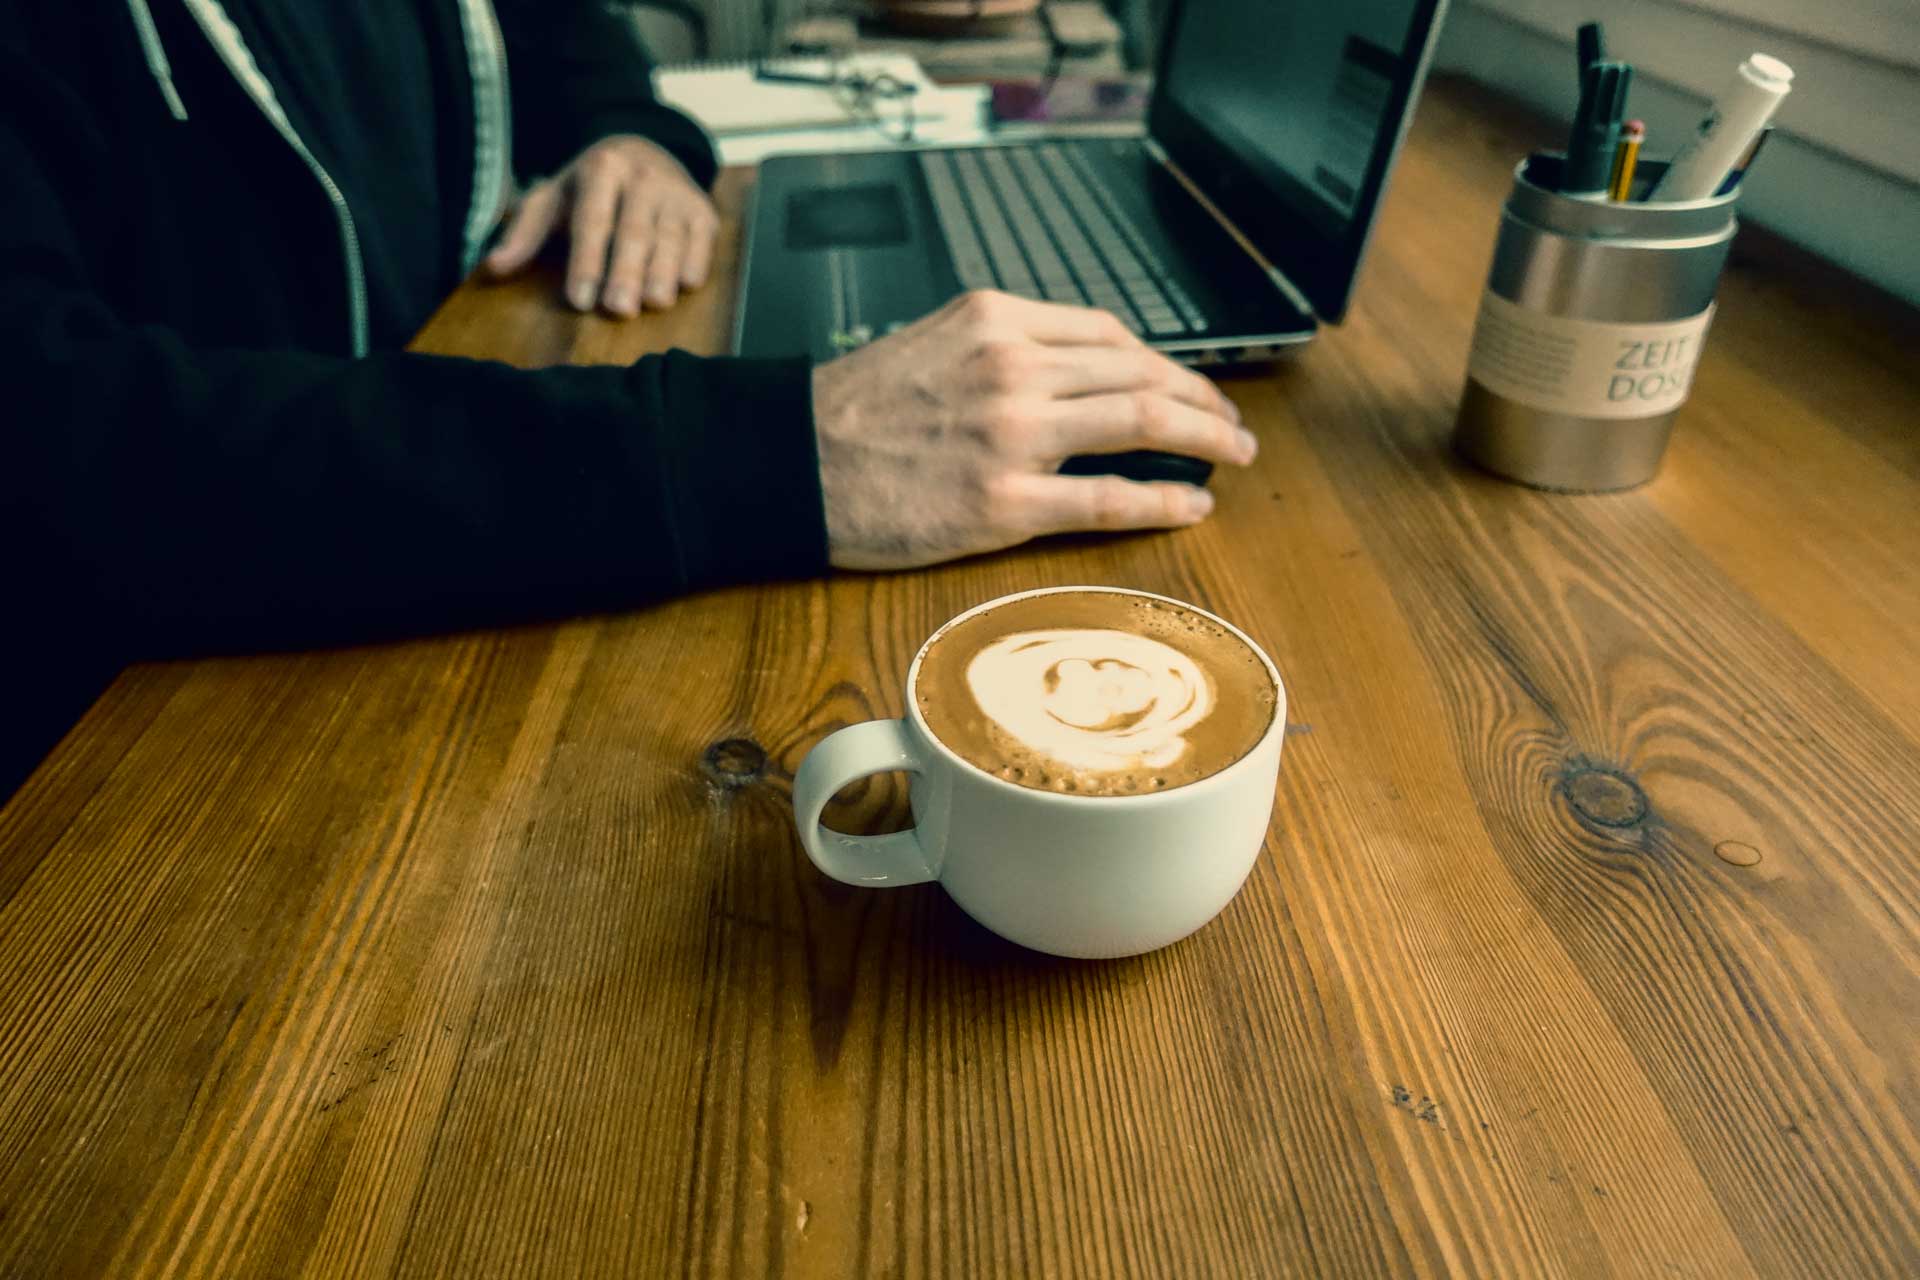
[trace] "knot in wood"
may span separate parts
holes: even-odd
[[[1563,783],[1569,804],[1580,819],[1593,825],[1611,829],[1620,829],[1638,826],[1648,818],[1650,807],[1646,794],[1629,775],[1616,770],[1581,764],[1567,773]]]
[[[711,781],[724,788],[736,789],[750,785],[764,776],[767,764],[767,753],[758,743],[746,738],[731,738],[713,743],[702,756],[702,768]]]

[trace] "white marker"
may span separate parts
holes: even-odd
[[[1647,198],[1651,202],[1677,202],[1712,198],[1792,87],[1793,70],[1779,59],[1756,52],[1740,65],[1730,86],[1716,98],[1692,139],[1683,146]]]

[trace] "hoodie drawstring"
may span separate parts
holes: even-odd
[[[188,113],[174,85],[169,62],[146,0],[127,0],[131,17],[138,33],[150,72],[174,119],[183,122],[188,119]]]

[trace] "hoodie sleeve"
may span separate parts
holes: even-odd
[[[515,134],[515,163],[523,180],[552,174],[593,143],[612,134],[629,133],[647,137],[673,154],[702,187],[710,186],[718,168],[710,138],[695,121],[654,98],[651,82],[651,60],[632,23],[610,6],[591,0],[494,0],[507,49]]]
[[[53,175],[74,164],[72,141],[0,114],[0,357],[9,399],[0,421],[0,544],[29,600],[19,617],[113,635],[122,656],[323,644],[626,607],[718,584],[813,574],[826,567],[825,529],[811,421],[811,373],[805,361],[708,360],[678,352],[625,366],[517,370],[502,364],[397,352],[356,360],[289,351],[209,348],[118,314],[92,282],[83,210],[69,207]]]

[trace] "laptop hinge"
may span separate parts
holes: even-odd
[[[1254,258],[1277,288],[1302,315],[1317,319],[1314,308],[1305,296],[1285,274],[1252,249],[1244,237],[1212,202],[1206,198],[1198,184],[1185,174],[1156,140],[1149,135],[1141,138],[1149,154],[1180,180],[1211,215],[1223,225],[1240,245]]]

